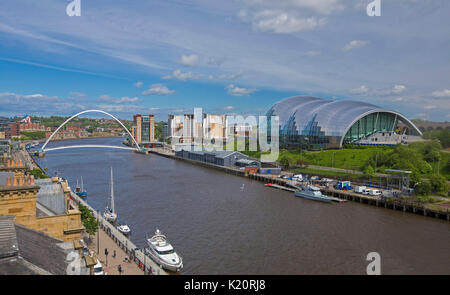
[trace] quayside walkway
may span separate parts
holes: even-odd
[[[120,260],[118,249],[126,253],[143,273],[157,275],[167,275],[167,273],[148,256],[144,253],[142,249],[137,248],[135,244],[120,232],[98,212],[93,209],[90,205],[74,193],[71,192],[72,199],[86,207],[90,210],[93,215],[100,223],[99,237],[94,238],[100,238],[99,249],[99,253],[97,253],[101,261],[106,263],[106,257],[104,251],[106,247],[108,250],[108,263],[105,267],[108,274],[118,274],[117,264],[118,266],[119,260],[123,262],[123,256]],[[130,266],[126,266],[126,262],[120,263],[126,274],[138,274],[136,270]],[[117,259],[112,258],[114,249],[116,249],[116,255]],[[131,273],[127,273],[127,271],[133,272]],[[110,245],[109,247],[105,245]]]

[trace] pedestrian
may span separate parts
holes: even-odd
[[[111,257],[115,258],[116,256],[116,250],[113,251],[113,256]]]
[[[118,268],[119,275],[121,275],[122,271],[122,268],[120,264],[119,263]]]

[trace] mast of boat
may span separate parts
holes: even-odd
[[[114,202],[114,196],[113,179],[113,170],[111,166],[111,210],[114,214],[115,213]]]
[[[76,188],[80,187],[79,186],[78,183],[78,179],[77,178],[77,183]]]
[[[81,192],[84,192],[83,178],[81,175]]]

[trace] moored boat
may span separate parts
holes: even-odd
[[[127,235],[131,234],[131,230],[129,226],[125,224],[117,226],[117,228],[122,234]]]
[[[159,229],[157,229],[154,236],[146,240],[149,247],[146,249],[148,254],[152,257],[155,262],[165,269],[171,271],[175,272],[180,271],[183,267],[182,259],[175,251],[171,244],[167,240],[165,235],[163,235]]]
[[[113,171],[111,166],[111,188],[110,203],[110,207],[108,206],[106,207],[103,215],[108,221],[113,223],[116,221],[117,217],[114,206],[114,197],[113,178]]]
[[[307,186],[303,186],[295,191],[295,196],[300,197],[307,199],[319,201],[324,202],[330,202],[333,200],[327,196],[323,195],[318,187],[315,187],[311,185],[305,185]]]

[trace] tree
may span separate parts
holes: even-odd
[[[415,188],[415,192],[417,195],[424,196],[428,196],[431,192],[431,186],[429,182],[424,181],[417,184],[417,186]]]
[[[440,161],[441,159],[441,155],[439,151],[440,150],[431,150],[424,156],[424,160],[431,163]]]
[[[363,172],[365,176],[369,176],[371,177],[375,176],[375,172],[371,165],[367,165],[367,166],[364,170]]]
[[[93,235],[97,232],[99,224],[99,223],[93,216],[87,207],[86,207],[81,204],[79,204],[79,210],[81,213],[81,219],[86,231],[89,235]]]
[[[448,189],[448,186],[446,180],[443,176],[435,174],[433,174],[430,178],[430,183],[431,189],[433,192],[440,193],[447,193]]]
[[[282,166],[284,166],[285,169],[287,169],[291,166],[293,162],[292,158],[286,155],[283,155],[280,159],[279,161]]]

